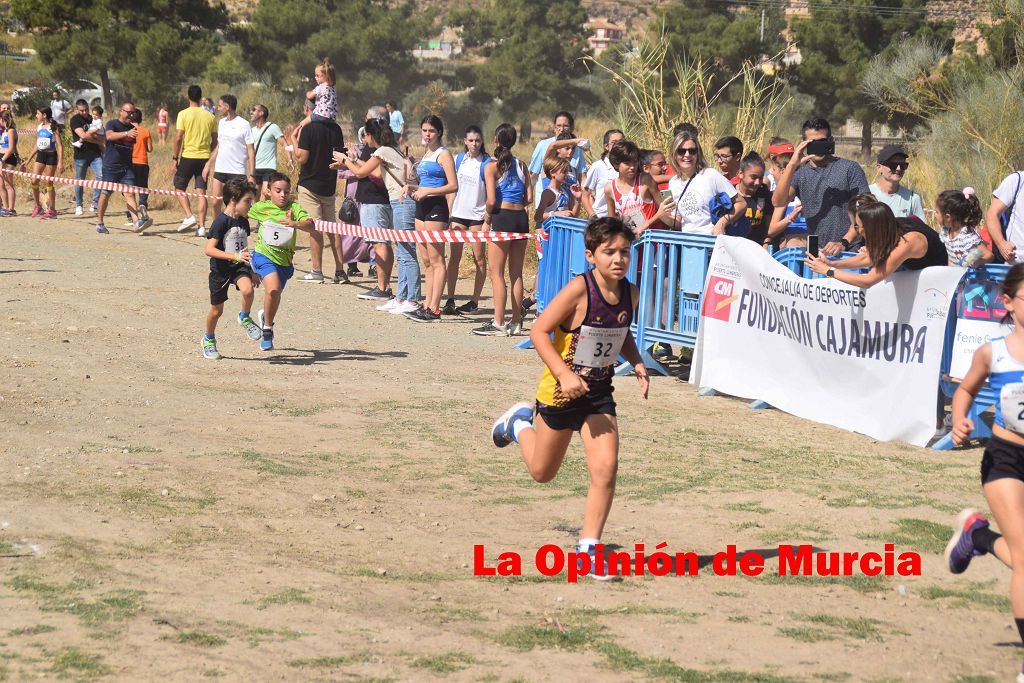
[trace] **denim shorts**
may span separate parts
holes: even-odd
[[[287,282],[294,274],[294,266],[282,266],[275,263],[266,256],[258,252],[254,252],[251,257],[251,268],[262,278],[272,273],[277,273],[283,290]]]
[[[112,167],[104,164],[102,181],[107,182],[119,183],[126,185],[134,185],[134,175],[132,167]],[[103,192],[109,196],[113,191],[104,189]]]
[[[362,203],[359,209],[359,223],[364,227],[392,229],[392,208],[390,204],[372,204]],[[387,240],[375,240],[368,238],[363,239],[368,244],[387,242]]]

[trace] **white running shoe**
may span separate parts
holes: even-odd
[[[206,236],[206,227],[204,226],[199,226],[196,232],[196,236],[201,238]]]
[[[256,322],[261,331],[264,327],[264,309],[259,309]]]
[[[181,233],[189,231],[192,228],[197,225],[198,222],[196,217],[194,215],[190,215],[190,216],[182,220],[181,224],[177,227],[177,232]]]
[[[392,314],[401,315],[415,311],[420,307],[418,303],[407,300],[399,304],[396,305],[388,312]]]
[[[82,216],[84,212],[82,206],[76,206],[75,211],[75,216]]]
[[[386,312],[390,312],[396,307],[400,305],[405,302],[399,302],[397,298],[392,298],[387,301],[375,307],[376,310]]]

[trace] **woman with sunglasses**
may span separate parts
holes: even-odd
[[[718,171],[708,166],[696,136],[690,130],[683,130],[673,139],[671,164],[677,174],[668,183],[676,209],[673,215],[674,225],[684,232],[718,235],[724,234],[728,224],[744,214],[746,207],[746,202],[733,185]],[[725,193],[733,203],[732,211],[714,222],[709,205],[712,199],[721,193]]]
[[[897,219],[888,205],[878,201],[872,194],[860,194],[849,201],[848,206],[857,236],[863,239],[865,248],[852,257],[830,261],[821,256],[807,255],[806,262],[812,271],[864,289],[873,286],[901,268],[912,271],[934,266],[945,266],[949,263],[946,249],[938,233],[915,217]],[[846,271],[865,267],[871,270],[863,274]]]

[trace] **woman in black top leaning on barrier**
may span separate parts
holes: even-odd
[[[910,270],[918,270],[931,266],[945,266],[949,262],[945,248],[937,232],[915,218],[897,219],[887,205],[876,200],[872,195],[863,194],[855,197],[849,202],[851,217],[858,234],[863,239],[865,247],[856,255],[848,258],[832,261],[808,254],[806,262],[812,271],[861,288],[868,288],[880,282],[901,267]],[[871,268],[866,274],[847,272],[847,269]]]

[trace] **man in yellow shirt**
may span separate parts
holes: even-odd
[[[194,180],[194,186],[197,191],[205,191],[207,187],[207,179],[204,173],[204,169],[217,143],[217,125],[215,117],[200,106],[202,91],[198,85],[191,85],[187,92],[189,107],[178,113],[175,124],[176,130],[173,159],[174,178],[173,183],[176,190],[186,191],[190,180]],[[178,196],[179,202],[186,215],[177,230],[182,233],[198,225],[196,235],[203,238],[206,232],[205,225],[207,215],[208,203],[205,197],[198,199],[199,221],[192,212],[188,196]]]

